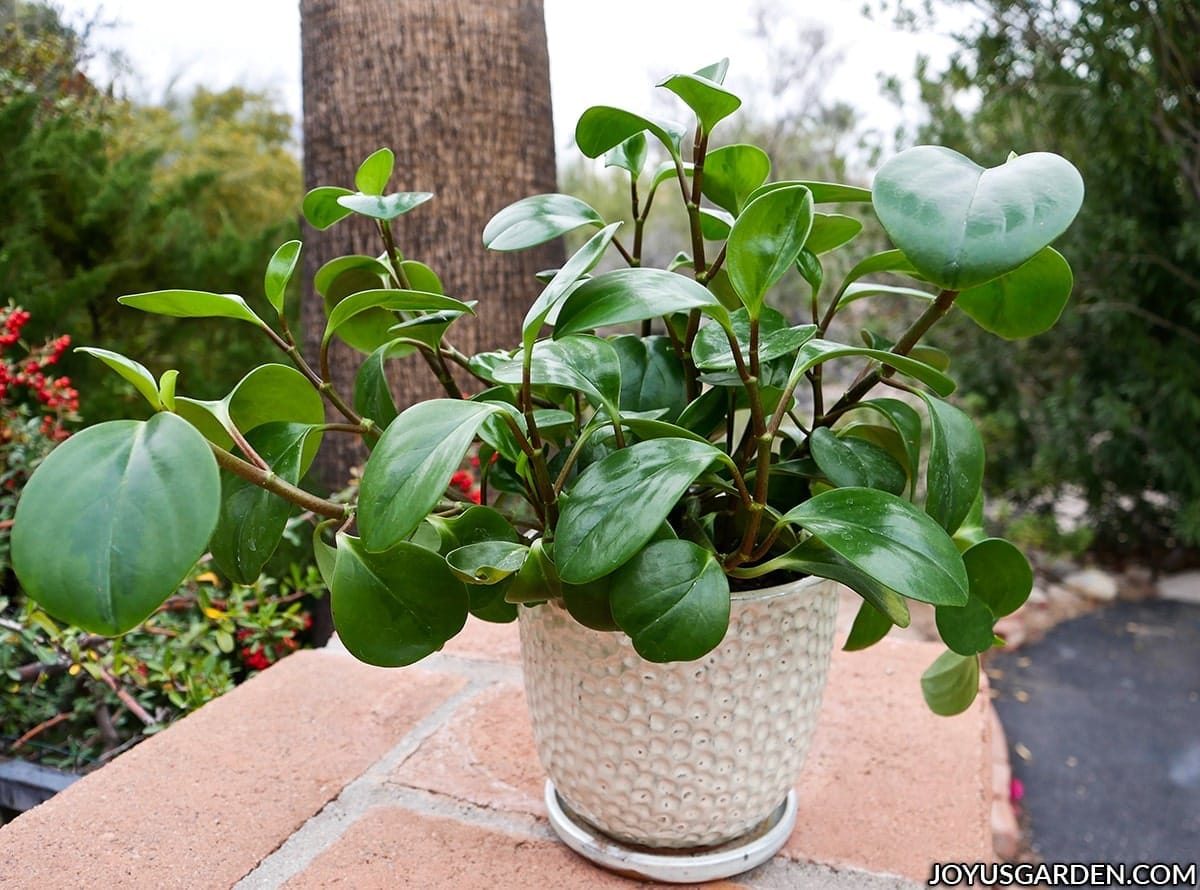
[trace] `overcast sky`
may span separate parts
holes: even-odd
[[[737,93],[738,82],[762,63],[762,47],[752,39],[752,4],[713,0],[614,0],[586,5],[576,0],[545,0],[557,142],[566,145],[578,115],[591,104],[614,104],[634,110],[649,111],[653,82],[667,74],[695,69],[729,55],[732,61],[728,83]],[[146,99],[159,99],[172,80],[182,87],[200,83],[216,89],[238,84],[275,91],[298,117],[300,106],[300,78],[298,0],[206,0],[202,3],[169,0],[57,0],[69,16],[96,17],[117,25],[100,33],[99,44],[123,50],[146,86]],[[909,76],[916,51],[945,55],[949,42],[936,36],[899,34],[882,23],[866,21],[859,13],[858,0],[831,0],[822,4],[794,4],[828,28],[831,44],[845,56],[829,86],[829,94],[861,108],[867,125],[890,131],[900,119],[898,112],[879,96],[878,71]],[[621,46],[618,66],[607,47]],[[775,7],[788,10],[789,4],[780,0]]]

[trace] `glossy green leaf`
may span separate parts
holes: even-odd
[[[699,215],[702,236],[705,240],[716,241],[723,241],[729,237],[734,221],[733,216],[725,211],[708,208],[700,208]]]
[[[783,180],[762,184],[748,199],[753,200],[761,195],[777,189],[799,186],[806,188],[811,192],[814,204],[835,203],[869,203],[871,199],[871,191],[864,188],[837,183],[814,181]]]
[[[360,366],[355,378],[353,396],[353,407],[362,417],[371,419],[381,429],[385,428],[398,416],[386,372],[387,361],[410,354],[416,348],[393,341],[374,351]]]
[[[691,108],[705,133],[711,133],[716,124],[737,110],[741,105],[741,99],[717,83],[702,76],[691,74],[677,74],[662,81],[657,85],[674,93]]]
[[[355,316],[368,310],[379,309],[394,311],[441,311],[446,310],[474,314],[473,310],[465,303],[439,294],[407,290],[380,289],[359,292],[347,297],[339,302],[329,314],[322,342],[327,342],[340,327]]]
[[[973,592],[964,606],[936,606],[935,611],[935,620],[939,635],[948,648],[961,655],[972,656],[986,651],[993,646],[995,617],[987,605]]]
[[[1026,602],[1032,589],[1034,578],[1032,568],[1023,553],[1008,541],[998,538],[987,538],[976,543],[963,552],[963,560],[967,570],[972,596],[977,597],[985,603],[996,617],[1003,617],[1014,612]]]
[[[364,467],[360,489],[358,522],[364,548],[373,552],[385,551],[411,534],[444,495],[452,475],[459,467],[480,425],[487,416],[504,409],[495,404],[447,399],[436,399],[416,404],[403,412],[387,427]]]
[[[531,348],[543,324],[554,316],[559,309],[561,303],[572,291],[582,277],[600,261],[612,240],[620,223],[613,223],[605,227],[590,238],[562,267],[554,276],[528,310],[522,324],[523,346],[527,349]]]
[[[324,533],[331,530],[335,531],[341,521],[334,519],[330,519],[320,523],[314,528],[312,539],[314,558],[323,582],[328,590],[331,586],[336,563],[337,551],[336,547],[325,542]]]
[[[465,585],[455,577],[441,556],[404,541],[381,553],[372,553],[357,539],[340,533],[331,592],[331,604],[339,638],[354,656],[369,664],[387,667],[409,665],[436,651],[461,630],[468,616],[469,598]]]
[[[630,638],[637,653],[648,661],[662,663],[694,660],[708,653],[722,641],[728,627],[730,608],[730,594],[728,582],[714,554],[690,541],[666,540],[651,544],[616,571],[611,590],[611,609],[615,621]]]
[[[78,347],[73,351],[83,353],[98,359],[134,386],[156,411],[162,406],[158,386],[152,373],[139,362],[108,350],[91,347]]]
[[[721,453],[713,446],[683,439],[657,439],[638,443],[615,452],[586,468],[572,486],[569,499],[563,504],[555,537],[555,554],[560,576],[568,583],[581,584],[603,577],[625,563],[649,541],[687,488]]]
[[[382,288],[388,281],[391,273],[387,265],[376,258],[362,255],[347,255],[332,260],[322,265],[314,277],[314,287],[318,293],[328,297],[335,282],[344,274],[350,272],[361,273],[352,280],[363,283],[363,287],[351,289],[353,285],[340,287],[336,296],[340,299],[359,290],[374,290]]]
[[[985,330],[1011,340],[1035,336],[1053,327],[1069,299],[1073,285],[1073,276],[1068,262],[1054,249],[1046,247],[1020,267],[987,283],[962,291],[954,304]]]
[[[639,440],[680,438],[694,441],[704,444],[708,444],[708,439],[688,429],[667,421],[624,415],[622,419],[622,426],[628,429]]]
[[[620,628],[613,617],[610,602],[613,576],[607,576],[583,585],[562,584],[562,601],[570,616],[584,626],[598,631],[618,631]]]
[[[824,281],[824,270],[821,262],[816,255],[802,248],[796,259],[796,269],[815,294],[820,291]]]
[[[817,329],[815,325],[789,327],[787,320],[780,312],[765,306],[760,317],[759,358],[762,363],[792,353],[815,336]],[[705,325],[699,332],[693,346],[693,359],[697,367],[704,369],[733,369],[736,364],[729,339],[725,331],[718,325]],[[750,321],[748,310],[743,307],[730,314],[730,322],[739,343],[744,361],[749,363]]]
[[[937,369],[908,357],[870,348],[846,346],[835,341],[812,339],[801,346],[789,377],[789,382],[798,381],[806,371],[820,363],[840,357],[859,356],[870,358],[924,383],[940,395],[947,395],[954,391],[955,385],[951,379]]]
[[[484,246],[495,251],[516,251],[540,245],[584,226],[604,226],[604,221],[598,212],[585,202],[572,196],[560,194],[541,194],[526,197],[500,210],[485,226],[482,236]]]
[[[843,306],[862,298],[881,295],[896,295],[918,299],[927,302],[931,302],[936,298],[936,294],[915,288],[882,284],[871,282],[854,282],[845,288],[839,301],[839,306]]]
[[[160,378],[158,390],[158,397],[163,407],[168,411],[174,412],[176,407],[176,387],[179,374],[177,370],[171,369],[164,372]]]
[[[715,149],[708,153],[705,159],[702,192],[713,203],[736,216],[742,211],[749,197],[766,179],[770,172],[771,162],[766,153],[756,146],[745,144],[734,144]]]
[[[890,631],[894,625],[890,619],[868,602],[862,601],[843,648],[846,651],[858,651],[868,648],[883,639]]]
[[[302,212],[306,220],[316,229],[324,230],[351,214],[351,210],[338,203],[338,198],[355,194],[351,190],[339,187],[323,186],[309,191],[303,199]]]
[[[207,442],[192,426],[173,414],[157,413],[148,421],[113,421],[86,428],[56,447],[29,478],[17,506],[11,540],[12,563],[22,587],[45,610],[61,620],[96,634],[117,635],[135,627],[176,590],[205,549],[216,522],[221,495],[217,465]]]
[[[355,179],[356,188],[365,195],[370,196],[382,195],[393,172],[394,166],[394,154],[390,149],[382,148],[374,152],[363,161],[356,172]]]
[[[813,218],[812,196],[805,188],[797,186],[770,191],[749,202],[738,217],[727,243],[726,269],[733,285],[752,317],[757,317],[761,311],[766,291],[782,277],[793,264],[811,230]]]
[[[927,279],[946,289],[963,291],[1017,269],[1055,240],[1071,224],[1083,201],[1083,182],[1073,165],[1057,155],[1040,152],[1013,157],[998,167],[985,170],[963,155],[943,147],[918,145],[895,156],[878,171],[873,188],[873,203],[878,217],[895,244]]]
[[[413,260],[401,260],[399,265],[408,281],[409,289],[419,291],[444,295],[444,288],[441,279],[428,264]],[[469,300],[467,305],[474,305]]]
[[[787,570],[830,579],[850,587],[897,626],[906,627],[910,625],[910,614],[904,598],[897,592],[860,569],[816,538],[809,538],[786,553],[767,562],[749,569],[735,570],[739,577],[759,577],[774,571]]]
[[[534,384],[563,386],[580,391],[596,403],[610,407],[610,413],[615,415],[621,390],[620,361],[612,345],[604,340],[590,335],[576,334],[556,340],[536,342],[530,366],[531,379]],[[514,360],[495,369],[494,377],[500,383],[521,384],[524,362],[519,354]]]
[[[858,262],[847,275],[842,286],[843,292],[854,282],[868,275],[884,272],[893,272],[901,274],[915,274],[916,270],[906,256],[900,250],[890,250],[869,256]]]
[[[279,247],[269,261],[264,278],[264,291],[268,300],[279,315],[283,316],[286,288],[300,260],[302,244],[299,240],[290,240]]]
[[[954,716],[968,709],[977,695],[979,684],[979,662],[977,656],[964,656],[952,651],[946,651],[921,676],[921,686],[926,703],[932,711],[940,716]]]
[[[786,513],[783,519],[801,526],[849,563],[884,585],[909,598],[937,605],[961,605],[968,599],[968,578],[959,552],[945,531],[911,503],[888,493],[867,488],[837,488],[814,496]]]
[[[965,518],[982,485],[985,457],[982,439],[972,420],[961,410],[939,399],[924,395],[929,413],[931,437],[927,473],[926,511],[948,532],[953,534]]]
[[[907,463],[913,474],[913,487],[915,490],[915,477],[920,464],[920,458],[923,426],[920,414],[908,404],[897,399],[880,398],[860,403],[860,407],[877,412],[886,418],[899,435],[906,453]]]
[[[546,552],[546,545],[544,539],[538,538],[531,543],[530,551],[522,568],[506,585],[505,597],[508,602],[516,604],[541,602],[561,595],[561,583],[555,566]]]
[[[684,368],[669,338],[660,336],[642,338],[631,335],[624,335],[610,339],[619,361],[621,385],[619,405],[622,412],[633,412],[666,409],[663,419],[673,422],[687,405]]]
[[[576,125],[575,140],[579,149],[586,157],[597,158],[639,132],[648,131],[657,138],[676,160],[680,157],[680,147],[687,128],[673,122],[657,121],[617,108],[606,106],[593,106],[584,111]]]
[[[435,523],[446,546],[442,551],[444,555],[454,549],[482,542],[497,541],[512,543],[520,542],[521,538],[503,514],[490,506],[478,505],[470,507],[456,516],[446,518],[440,517],[428,517],[428,521]]]
[[[677,274],[654,268],[627,268],[601,274],[585,281],[568,296],[561,308],[555,327],[555,337],[592,330],[602,327],[646,320],[698,308],[719,320],[728,321],[728,313],[709,290],[692,279]]]
[[[268,327],[249,307],[241,297],[233,294],[219,294],[201,291],[183,290],[164,290],[118,297],[119,303],[151,313],[181,318],[222,317],[249,322],[263,328]]]
[[[216,527],[209,542],[209,548],[218,566],[234,582],[248,585],[254,583],[280,542],[293,507],[291,503],[239,476],[223,470],[221,474],[221,506]],[[246,435],[248,441],[279,478],[294,485],[299,484],[306,440],[313,427],[303,424],[271,423],[260,426]]]
[[[647,159],[647,141],[644,132],[639,132],[605,153],[605,167],[611,167],[615,166],[627,170],[635,181],[640,175]]]
[[[410,193],[395,193],[384,196],[370,195],[347,195],[336,198],[338,204],[361,216],[384,221],[396,219],[432,199],[434,194],[426,192],[412,192]]]
[[[908,483],[908,477],[904,470],[881,448],[868,440],[854,437],[840,437],[827,427],[820,427],[813,431],[809,439],[812,455],[818,466],[832,484],[838,487],[862,487],[882,490],[897,495],[902,494]]]
[[[496,584],[521,570],[530,548],[520,544],[503,541],[484,541],[457,548],[446,554],[446,561],[456,576],[466,583],[476,585],[491,585]]]
[[[815,256],[843,246],[855,238],[863,230],[863,223],[856,218],[840,214],[815,213],[813,217],[813,225],[808,237],[803,248]]]

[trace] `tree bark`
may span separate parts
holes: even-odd
[[[548,57],[542,0],[301,0],[305,186],[338,185],[352,188],[356,166],[375,149],[389,146],[396,154],[396,171],[387,191],[431,191],[436,197],[395,222],[396,243],[405,258],[424,261],[440,275],[447,295],[479,301],[479,319],[462,319],[451,329],[450,340],[464,353],[516,345],[524,310],[538,289],[533,273],[562,264],[560,243],[515,254],[492,253],[481,246],[482,227],[497,210],[529,194],[556,190]],[[312,276],[323,262],[346,253],[380,254],[377,235],[365,219],[347,219],[322,233],[306,227],[304,269],[309,287],[302,312],[306,353],[314,359],[325,321],[321,298],[310,291]],[[350,467],[366,458],[356,438],[329,435],[317,464],[322,480],[333,489],[347,484]],[[412,356],[399,364],[393,383],[400,407],[444,394],[422,360]],[[332,374],[338,389],[349,396],[360,357],[339,344],[332,356]]]

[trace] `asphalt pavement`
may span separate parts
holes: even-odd
[[[1056,626],[1042,640],[1010,653],[997,653],[988,664],[997,696],[995,704],[1007,735],[1014,776],[1024,788],[1020,806],[1034,853],[1046,863],[1194,863],[1200,861],[1200,604],[1153,600],[1138,603],[1122,602]]]

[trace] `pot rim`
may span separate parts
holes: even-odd
[[[822,584],[835,584],[833,580],[813,575],[809,575],[801,578],[764,588],[735,591],[730,592],[731,601],[759,601],[791,595],[807,587],[816,587]]]

